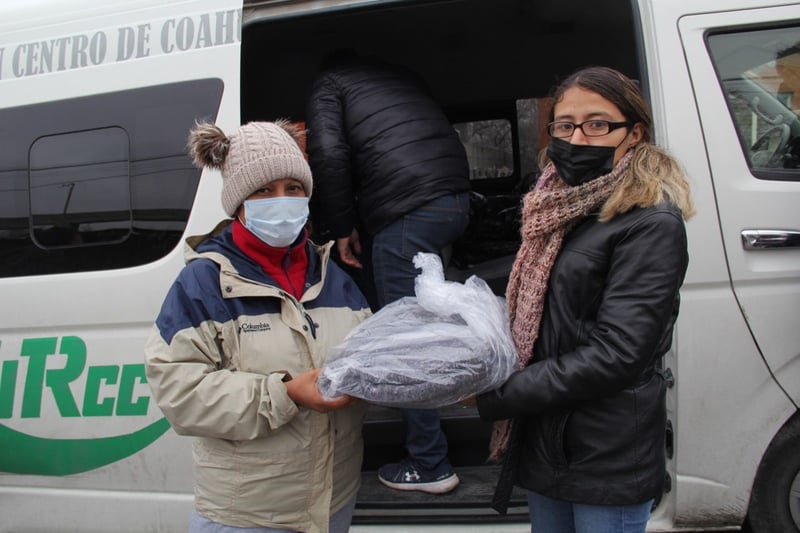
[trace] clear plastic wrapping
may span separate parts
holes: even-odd
[[[445,280],[440,259],[436,254],[419,253],[414,258],[414,265],[422,270],[415,280],[415,297],[406,297],[387,305],[357,327],[338,345],[333,348],[319,377],[318,386],[323,396],[329,399],[346,394],[377,404],[397,407],[435,408],[454,403],[501,385],[517,367],[518,359],[510,335],[504,302],[482,279],[472,276],[463,284]]]

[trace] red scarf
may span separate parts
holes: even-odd
[[[282,289],[291,294],[299,300],[303,293],[308,260],[306,249],[307,232],[303,229],[303,237],[299,243],[291,247],[283,248],[273,247],[263,242],[243,226],[238,219],[234,219],[232,226],[232,234],[234,243],[249,257],[258,263],[267,275],[276,281]]]

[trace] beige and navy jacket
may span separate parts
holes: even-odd
[[[230,226],[222,224],[211,235],[186,240],[186,264],[169,291],[145,349],[146,374],[154,398],[177,433],[194,436],[195,506],[200,513],[218,523],[241,527],[278,527],[311,533],[327,532],[329,516],[354,497],[359,487],[363,445],[361,435],[364,404],[324,414],[298,406],[288,397],[283,379],[323,365],[327,351],[370,314],[367,302],[352,280],[329,259],[330,245],[319,246],[306,242],[309,262],[303,296],[299,301],[284,291],[233,243]]]

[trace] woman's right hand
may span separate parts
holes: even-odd
[[[317,379],[322,369],[314,369],[294,377],[285,383],[288,395],[298,406],[305,407],[323,413],[325,413],[345,407],[353,403],[357,400],[350,396],[346,395],[329,400],[323,398],[317,386]]]

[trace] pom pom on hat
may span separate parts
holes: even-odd
[[[311,196],[313,184],[310,168],[299,146],[302,130],[283,119],[273,122],[251,122],[244,125],[228,136],[216,125],[208,123],[199,123],[192,129],[189,139],[190,153],[196,166],[220,169],[223,178],[222,205],[227,215],[231,217],[246,198],[272,181],[287,178],[295,179],[303,185],[307,196]]]

